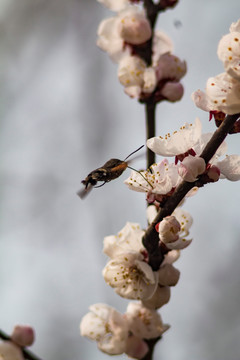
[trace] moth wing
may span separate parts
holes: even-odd
[[[93,186],[89,184],[87,188],[83,187],[85,188],[83,188],[78,191],[77,192],[76,194],[82,199],[83,199],[88,195],[91,190],[92,190]]]

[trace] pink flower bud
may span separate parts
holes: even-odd
[[[178,234],[181,229],[181,227],[179,223],[175,217],[173,216],[167,216],[160,222],[158,227],[159,235],[160,240],[165,244],[174,242],[178,240],[179,236]]]
[[[130,357],[136,359],[141,359],[148,353],[149,349],[149,348],[146,342],[142,339],[133,335],[128,337],[126,347],[126,354]]]
[[[129,14],[131,15],[127,15],[122,18],[120,23],[119,28],[120,35],[124,41],[130,44],[137,45],[141,44],[145,42],[151,38],[152,32],[150,24],[148,20],[144,15],[138,14]]]
[[[169,302],[171,293],[170,291],[170,287],[168,286],[158,286],[154,294],[151,298],[147,300],[143,300],[142,302],[145,307],[152,309],[157,309]]]
[[[172,102],[178,101],[182,98],[184,91],[184,89],[181,83],[177,82],[170,82],[170,81],[166,83],[161,90],[161,95],[165,97],[168,100]]]
[[[200,157],[190,155],[186,157],[185,157],[183,161],[182,161],[178,170],[179,175],[186,181],[191,182],[197,181],[197,177],[205,171],[206,165],[204,159]]]
[[[214,165],[210,166],[210,167],[207,172],[207,175],[211,182],[215,182],[219,180],[220,174],[220,170],[217,166]]]
[[[12,341],[21,347],[29,346],[33,344],[34,340],[34,331],[32,327],[24,325],[16,325],[14,328],[14,329],[11,336]]]
[[[167,286],[175,286],[177,283],[179,279],[180,275],[180,271],[170,264],[166,264],[163,266],[161,266],[158,272],[159,280],[158,280],[160,285]]]

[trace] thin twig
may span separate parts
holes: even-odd
[[[155,116],[156,104],[152,103],[149,103],[145,104],[146,122],[146,135],[147,139],[151,138],[155,136]],[[153,152],[148,148],[147,149],[147,168],[149,168],[154,162],[155,164],[155,153]]]

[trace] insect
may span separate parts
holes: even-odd
[[[80,198],[84,198],[94,186],[96,188],[103,186],[106,183],[117,178],[125,171],[127,167],[131,169],[132,169],[128,164],[126,161],[129,157],[144,147],[144,145],[143,145],[128,155],[123,161],[118,159],[111,159],[104,164],[103,166],[96,169],[89,173],[87,177],[83,180],[80,182],[84,185],[85,185],[84,189],[80,189],[77,193]],[[102,184],[98,185],[96,184],[99,182],[103,182]]]

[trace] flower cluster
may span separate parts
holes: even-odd
[[[130,302],[124,315],[113,308],[105,304],[97,304],[90,306],[90,312],[85,315],[82,320],[80,326],[81,335],[97,342],[98,348],[102,351],[110,355],[117,355],[125,353],[132,358],[141,359],[146,355],[149,349],[146,340],[159,337],[170,327],[163,323],[160,315],[155,310],[146,308],[144,305],[139,302]]]
[[[128,222],[118,234],[105,237],[104,242],[104,253],[110,257],[110,259],[103,270],[103,275],[106,282],[122,297],[133,300],[139,300],[136,302],[130,302],[127,308],[126,313],[122,315],[110,306],[103,304],[96,304],[90,307],[90,312],[83,317],[80,326],[81,334],[91,339],[96,341],[100,350],[112,355],[125,353],[134,358],[141,359],[148,351],[148,343],[144,340],[158,338],[170,327],[163,324],[161,317],[157,310],[169,301],[170,297],[170,287],[176,285],[179,279],[180,273],[172,264],[181,256],[179,250],[190,244],[191,240],[184,239],[192,222],[190,215],[180,210],[175,213],[176,218],[179,222],[178,234],[175,242],[170,241],[167,234],[168,230],[159,231],[159,244],[162,240],[168,246],[168,250],[158,271],[153,271],[147,262],[147,253],[142,244],[142,239],[144,232],[137,223],[132,223]],[[150,215],[148,212],[148,220],[151,221],[154,214],[154,208]],[[160,230],[161,222],[158,226]]]
[[[100,48],[108,53],[112,60],[118,63],[118,78],[120,82],[124,87],[124,92],[131,97],[144,101],[152,95],[155,103],[163,100],[167,100],[173,102],[180,100],[183,94],[183,87],[179,80],[186,74],[186,63],[172,54],[173,47],[171,39],[165,34],[159,31],[153,31],[144,9],[140,5],[141,1],[131,1],[101,0],[100,2],[110,9],[117,12],[115,16],[103,20],[100,24],[98,30],[98,37],[97,44]],[[151,63],[145,59],[143,53],[148,44],[152,44],[152,56]]]
[[[214,182],[221,178],[226,178],[232,181],[240,180],[240,155],[226,155],[222,161],[221,156],[225,154],[227,150],[227,146],[224,141],[206,166],[204,159],[200,156],[204,148],[212,136],[212,133],[206,133],[202,134],[202,126],[200,121],[197,117],[194,124],[185,123],[179,131],[175,131],[172,135],[169,133],[164,136],[154,137],[147,140],[147,145],[155,154],[167,157],[175,157],[175,163],[169,163],[166,158],[159,163],[152,165],[149,170],[138,172],[132,171],[130,177],[125,180],[125,184],[132,190],[146,193],[148,202],[151,203],[156,202],[163,203],[167,197],[171,196],[182,180],[189,182],[195,182],[199,176],[204,174],[203,184],[209,182]],[[193,189],[186,195],[191,195],[195,193],[195,189]]]
[[[192,98],[196,105],[203,110],[209,112],[218,118],[220,113],[228,114],[231,115],[240,112],[240,20],[230,26],[230,33],[222,37],[219,43],[217,53],[219,58],[223,63],[225,70],[225,72],[218,75],[207,80],[206,89],[205,93],[199,90],[193,93]]]

